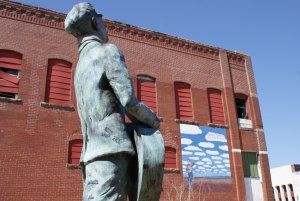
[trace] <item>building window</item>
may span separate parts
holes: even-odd
[[[176,165],[176,149],[169,147],[165,147],[165,168],[174,168],[178,167]]]
[[[83,141],[80,139],[75,139],[77,140],[73,140],[69,142],[69,146],[68,161],[69,164],[79,164],[80,160],[81,153]]]
[[[155,78],[154,78],[147,76],[143,76],[139,75],[137,78],[137,93],[138,99],[150,108],[153,112],[157,113],[157,104],[156,85]]]
[[[71,90],[71,86],[72,64],[66,61],[58,59],[49,59],[48,64],[47,82],[46,85],[45,102],[52,103],[50,104],[55,104],[69,106],[70,104]]]
[[[211,123],[220,124],[225,124],[224,112],[223,105],[222,97],[221,92],[220,90],[214,89],[213,90],[212,88],[207,90],[208,94],[209,107],[210,113],[210,119]]]
[[[238,118],[243,119],[248,119],[248,115],[247,106],[247,97],[243,95],[240,95],[235,98],[235,99],[237,114]]]
[[[288,186],[292,199],[292,201],[295,201],[295,198],[293,189],[293,185],[292,184],[288,184]]]
[[[280,187],[278,186],[274,187],[276,188],[278,195],[279,200],[281,201],[282,200],[281,197]]]
[[[190,85],[185,83],[180,82],[176,82],[174,83],[175,87],[175,97],[176,103],[177,119],[193,121],[193,115],[192,98]]]
[[[19,77],[19,73],[21,69],[22,59],[22,54],[13,51],[7,50],[0,50],[0,97],[14,98],[18,98],[17,97],[19,90],[19,81],[20,81]]]
[[[252,122],[250,119],[250,117],[248,108],[247,96],[243,94],[235,94],[235,101],[237,114],[239,127],[242,128],[252,129],[253,127]]]
[[[258,156],[256,152],[242,152],[243,167],[244,173],[244,177],[259,177],[258,168]]]
[[[293,192],[293,185],[291,184],[287,185],[289,186],[290,192]]]

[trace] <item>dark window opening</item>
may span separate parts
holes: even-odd
[[[16,94],[12,93],[0,92],[0,97],[12,98],[16,98]]]
[[[259,177],[258,168],[258,157],[257,153],[253,152],[242,152],[243,167],[244,171],[244,177]]]
[[[19,53],[13,51],[7,50],[0,50],[0,97],[11,98],[16,98],[18,94],[19,90],[19,84],[20,78],[18,77],[20,71],[22,67],[21,65],[22,63],[22,55]]]
[[[237,113],[238,118],[243,119],[248,119],[248,114],[246,105],[246,101],[245,99],[235,98],[236,107]]]
[[[293,192],[293,186],[294,185],[290,184],[288,185],[291,192]]]
[[[10,75],[14,76],[18,76],[19,71],[14,69],[2,68],[0,68],[0,70]],[[2,79],[1,77],[0,79]]]
[[[282,187],[285,193],[286,192],[287,192],[286,186],[284,185],[282,185]]]

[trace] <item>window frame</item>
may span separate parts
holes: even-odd
[[[235,93],[235,106],[236,110],[237,118],[242,119],[246,119],[251,120],[250,116],[250,112],[249,105],[248,96],[244,94],[237,93],[236,95]],[[239,113],[239,109],[245,110],[246,116],[247,117],[240,117]],[[244,101],[244,106],[238,106],[238,104],[237,100],[242,101]]]
[[[0,97],[5,99],[12,100],[18,100],[19,96],[20,83],[19,85],[23,61],[23,55],[20,53],[12,50],[4,49],[0,49],[0,86],[1,90],[5,90],[2,92],[0,92]],[[13,72],[8,72],[11,71]],[[11,73],[14,72],[16,73]]]
[[[177,169],[178,165],[177,167],[177,149],[171,146],[165,146],[165,162],[164,169]],[[176,165],[171,167],[166,167],[166,163],[167,165],[166,161],[167,157],[167,152],[170,151],[175,151],[171,153],[175,154],[175,161],[174,165]]]
[[[259,156],[257,152],[246,151],[242,151],[242,161],[243,167],[244,177],[249,178],[260,178],[259,171]],[[253,157],[254,153],[255,154],[254,159],[248,157]],[[249,160],[255,160],[255,161],[254,165],[252,162],[254,162]]]
[[[156,78],[153,77],[148,75],[144,75],[140,74],[141,75],[137,75],[137,96],[138,100],[142,102],[154,112],[157,114],[158,114],[158,104],[157,93]],[[142,84],[143,80],[145,82],[149,82],[154,83],[154,91],[155,97],[151,97],[154,99],[155,99],[155,106],[153,106],[147,105],[148,101],[143,101],[142,98],[143,94],[141,93],[143,92],[142,88]]]
[[[72,108],[72,93],[73,75],[72,77],[73,70],[72,66],[73,67],[72,63],[68,61],[63,59],[54,58],[50,58],[48,59],[47,68],[46,87],[45,88],[44,103],[51,105],[55,105],[64,107],[68,107]],[[63,65],[66,67],[62,67],[68,69],[69,72],[63,71],[59,71],[59,72],[70,75],[67,75],[71,78],[66,78],[64,79],[69,79],[69,83],[60,82],[60,81],[51,80],[51,76],[53,72],[53,67],[56,67],[56,65]],[[57,94],[57,96],[64,96],[64,98],[54,98],[50,97],[51,95],[52,94]],[[61,92],[52,92],[50,91],[55,89],[56,90],[63,91]],[[52,83],[54,83],[59,86],[50,86],[52,81]],[[68,100],[66,100],[67,95],[68,96]]]
[[[222,90],[221,90],[214,88],[207,88],[208,103],[209,107],[210,118],[210,122],[213,124],[219,124],[224,125],[226,124],[225,113],[224,106],[223,95]],[[222,107],[220,111],[221,113],[222,111],[223,119],[219,121],[220,120],[215,120],[215,115],[213,115],[212,105],[211,94],[213,93],[217,93],[220,97],[221,105]]]
[[[74,165],[72,166],[76,165],[75,166],[80,164],[80,158],[79,156],[78,163],[73,163],[73,156],[72,158],[73,150],[72,151],[73,145],[76,145],[81,144],[80,155],[81,155],[82,148],[83,144],[83,139],[73,139],[69,141],[68,146],[68,159],[67,163],[70,165]]]
[[[175,82],[174,83],[175,98],[176,114],[176,118],[180,120],[187,121],[194,121],[194,114],[193,97],[192,92],[191,85],[188,83],[177,81]],[[190,102],[190,106],[183,106],[182,103],[189,103],[187,102],[183,102],[179,100],[180,96],[179,95],[179,89],[187,89],[189,90]],[[186,113],[190,113],[189,116],[185,117],[187,115],[181,115],[180,112],[183,107],[190,107],[190,110],[192,111],[186,111]],[[183,98],[185,98],[184,96]]]

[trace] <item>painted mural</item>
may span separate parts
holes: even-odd
[[[225,191],[230,190],[231,186],[231,179],[230,162],[228,150],[228,146],[226,133],[226,129],[222,128],[217,128],[211,127],[190,125],[184,124],[180,124],[180,129],[182,156],[182,168],[183,176],[187,182],[189,187],[201,186],[203,191]]]

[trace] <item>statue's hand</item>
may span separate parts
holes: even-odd
[[[153,124],[151,126],[152,128],[159,129],[160,127],[160,120],[157,116],[157,120],[153,121]]]

